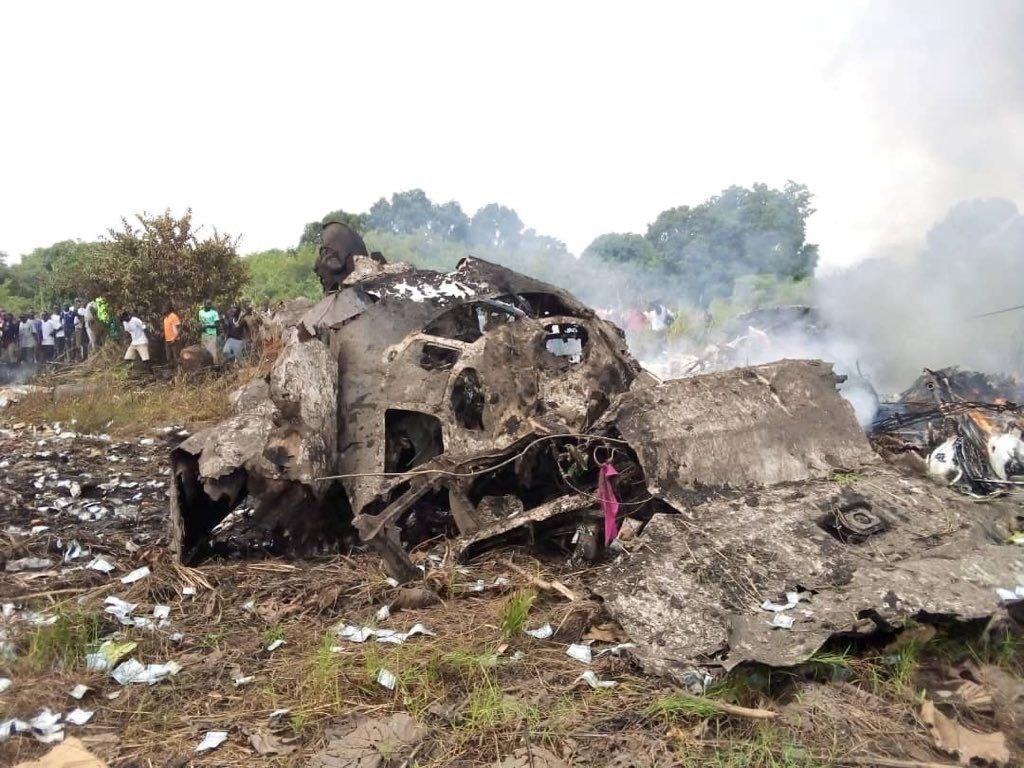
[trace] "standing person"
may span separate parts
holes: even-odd
[[[226,360],[237,361],[244,353],[247,347],[246,334],[247,329],[244,315],[237,306],[232,306],[225,317],[224,324],[226,339],[223,349],[223,353]]]
[[[74,301],[73,307],[75,314],[75,344],[79,352],[80,357],[84,362],[88,353],[88,341],[86,333],[86,321],[85,316],[86,314],[85,303],[80,297]]]
[[[98,303],[103,299],[96,299],[87,303],[82,311],[90,352],[95,352],[102,343],[102,336],[103,324],[99,317],[99,312]]]
[[[123,312],[120,316],[123,329],[130,335],[129,343],[124,356],[124,360],[129,361],[137,358],[144,362],[148,369],[150,357],[145,323],[140,318],[127,312]]]
[[[65,309],[61,314],[61,322],[64,333],[65,357],[69,362],[73,360],[77,353],[77,346],[74,339],[75,333],[75,323],[77,314],[72,305],[67,305]]]
[[[19,361],[19,324],[17,319],[14,314],[7,312],[5,316],[2,334],[0,338],[6,362],[12,365],[16,365]]]
[[[60,308],[59,306],[54,306],[48,319],[51,325],[54,342],[54,361],[61,359],[65,356],[65,337],[64,326]]]
[[[214,365],[219,363],[219,352],[217,340],[217,334],[220,317],[210,301],[206,301],[204,305],[204,309],[199,311],[199,317],[201,329],[201,344],[212,356]]]
[[[39,325],[41,338],[40,343],[41,362],[46,363],[51,363],[55,361],[55,352],[56,344],[55,339],[56,327],[59,323],[55,324],[52,316],[44,316],[41,320]]]
[[[176,368],[178,366],[180,346],[180,333],[181,321],[172,304],[168,303],[166,307],[165,314],[163,321],[163,327],[166,357],[169,364]]]
[[[36,362],[36,351],[37,343],[34,319],[31,313],[23,314],[19,327],[19,346],[20,352],[19,359],[21,363],[27,364]]]

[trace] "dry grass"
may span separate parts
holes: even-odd
[[[179,424],[193,428],[217,422],[230,413],[229,394],[240,386],[269,371],[272,360],[267,353],[221,371],[202,372],[188,376],[158,369],[152,376],[118,360],[117,350],[109,346],[87,363],[42,376],[36,383],[48,390],[28,395],[8,411],[9,419],[31,423],[59,423],[78,432],[124,436],[137,435],[157,427]]]

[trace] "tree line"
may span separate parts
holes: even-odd
[[[239,256],[235,237],[215,231],[204,235],[193,227],[191,210],[178,217],[169,212],[126,219],[95,242],[64,241],[32,251],[14,265],[0,259],[0,308],[16,311],[46,307],[77,297],[104,296],[114,311],[131,310],[153,322],[169,303],[186,312],[208,299],[222,306],[239,301],[258,302],[319,295],[319,285],[312,271],[322,224],[339,220],[360,232],[371,249],[381,251],[389,261],[405,261],[424,268],[450,270],[467,252],[567,288],[595,306],[634,304],[654,300],[674,307],[718,314],[802,298],[819,257],[817,246],[806,241],[806,221],[813,212],[808,188],[790,181],[781,190],[758,183],[749,188],[733,186],[697,205],[683,205],[660,212],[643,233],[606,233],[596,238],[577,259],[560,240],[527,227],[513,208],[493,202],[468,215],[456,200],[437,204],[418,188],[377,200],[367,212],[333,211],[304,226],[295,246]]]

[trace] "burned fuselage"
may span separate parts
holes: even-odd
[[[493,264],[469,258],[449,275],[357,258],[356,269],[341,287],[310,308],[294,329],[267,382],[250,385],[247,396],[237,398],[236,415],[226,423],[190,438],[174,452],[173,543],[186,561],[202,556],[216,527],[244,501],[253,511],[236,531],[259,531],[280,546],[307,547],[328,530],[333,536],[352,525],[365,540],[377,543],[397,577],[412,577],[404,550],[437,534],[473,534],[497,520],[506,509],[530,510],[569,492],[554,455],[562,442],[587,431],[613,398],[646,374],[629,354],[620,331],[565,292]]]

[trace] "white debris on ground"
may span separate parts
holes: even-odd
[[[405,633],[392,629],[379,629],[366,626],[359,626],[348,624],[339,625],[334,632],[341,638],[356,643],[363,643],[372,638],[381,643],[402,644],[409,638],[418,635],[424,635],[435,636],[434,632],[428,629],[422,623],[416,623]]]
[[[228,737],[227,731],[207,731],[202,740],[195,748],[195,752],[199,753],[209,751],[215,749],[224,743]]]

